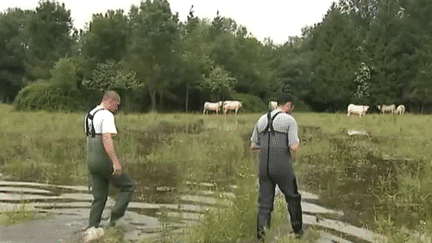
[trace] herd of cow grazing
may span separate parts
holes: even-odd
[[[242,107],[242,103],[239,101],[223,101],[225,102],[219,101],[220,102],[213,103],[209,102],[205,102],[204,107],[203,114],[208,114],[208,110],[215,111],[217,115],[219,111],[222,108],[224,112],[224,114],[226,114],[228,110],[235,110],[235,114],[237,114],[239,108]]]
[[[205,102],[204,107],[203,114],[208,114],[208,111],[215,111],[217,115],[221,107],[225,115],[228,110],[234,110],[236,115],[238,111],[242,106],[242,103],[239,101],[218,101],[220,102],[213,103],[209,102]],[[400,105],[396,108],[395,104],[390,105],[378,105],[377,107],[382,114],[389,113],[403,115],[405,112],[405,105]],[[348,107],[348,112],[347,116],[358,114],[361,118],[361,116],[366,114],[366,113],[370,106],[358,105],[350,104]],[[270,101],[268,105],[269,110],[274,110],[277,106],[277,101]]]
[[[220,102],[213,103],[209,102],[205,102],[204,107],[203,114],[208,114],[208,111],[215,111],[217,115],[219,111],[222,107],[222,109],[225,115],[226,114],[228,110],[234,110],[236,115],[238,111],[242,106],[242,103],[239,101],[218,101]],[[268,108],[272,110],[276,109],[277,105],[277,101],[271,101],[270,100]]]
[[[391,104],[393,105],[378,105],[377,107],[380,111],[380,112],[384,114],[388,112],[388,113],[395,114],[403,115],[405,112],[405,107],[404,105],[400,105],[396,108],[395,104]],[[350,104],[348,107],[348,111],[347,116],[353,115],[354,114],[358,114],[360,117],[366,113],[369,108],[369,106],[358,105]]]

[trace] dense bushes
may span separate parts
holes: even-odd
[[[238,93],[234,95],[234,98],[240,100],[242,103],[242,107],[240,110],[251,113],[256,113],[265,111],[267,108],[266,104],[262,101],[262,99],[256,96],[249,94]]]
[[[101,98],[100,93],[96,91],[88,90],[78,85],[80,78],[80,74],[79,69],[80,65],[78,61],[72,58],[61,58],[55,65],[51,72],[51,78],[47,80],[40,79],[24,87],[18,94],[14,102],[16,110],[22,110],[26,111],[31,110],[60,111],[70,112],[73,111],[81,111],[95,105],[95,100]]]
[[[15,100],[15,109],[25,111],[34,110],[59,111],[79,111],[83,109],[83,105],[81,101],[82,94],[78,90],[70,89],[64,85],[54,84],[44,81],[38,81],[31,84],[22,89],[18,94]]]

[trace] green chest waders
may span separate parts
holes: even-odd
[[[95,133],[93,118],[100,109],[95,111],[92,116],[89,112],[85,119],[87,139],[87,164],[91,179],[92,187],[92,192],[94,199],[91,206],[89,221],[89,227],[99,227],[101,216],[105,206],[108,197],[109,183],[111,182],[117,189],[117,195],[115,207],[111,210],[111,223],[123,216],[129,202],[134,188],[134,181],[127,175],[123,173],[119,176],[115,177],[112,174],[113,170],[112,163],[104,148],[102,140],[102,134]]]
[[[108,156],[105,151],[102,140],[102,133],[96,133],[94,125],[94,118],[96,114],[100,111],[105,109],[98,109],[92,114],[88,113],[85,119],[85,123],[87,139],[87,165],[90,172],[96,172],[105,174],[112,173],[112,167],[111,162]]]
[[[264,239],[265,227],[270,227],[271,215],[273,208],[276,184],[278,185],[286,200],[293,230],[297,233],[302,229],[302,222],[301,197],[298,192],[296,180],[291,165],[291,156],[288,141],[288,133],[274,130],[273,123],[275,118],[280,112],[271,117],[271,111],[267,115],[268,121],[267,126],[263,131],[258,133],[258,137],[260,146],[259,184],[260,186],[258,203],[257,228],[257,235],[258,239]]]

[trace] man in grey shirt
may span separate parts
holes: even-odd
[[[298,192],[296,179],[291,166],[291,152],[297,151],[299,143],[296,120],[290,115],[293,109],[291,96],[287,94],[282,94],[277,101],[277,108],[260,117],[255,126],[251,139],[251,150],[259,150],[259,191],[257,223],[257,238],[263,242],[266,228],[270,227],[271,214],[273,206],[276,184],[285,196],[288,207],[292,228],[297,237],[303,236],[302,221],[301,196]]]

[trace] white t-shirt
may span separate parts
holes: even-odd
[[[98,111],[93,118],[95,133],[97,134],[106,133],[117,134],[117,130],[115,125],[114,116],[110,111],[104,109],[104,110],[98,110],[102,108],[101,106],[98,106],[89,112],[93,115],[97,109]],[[88,117],[89,128],[91,129],[92,123],[91,121]]]

